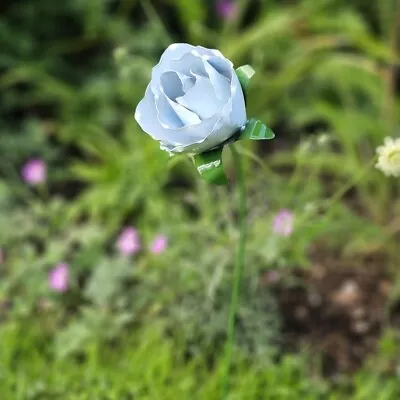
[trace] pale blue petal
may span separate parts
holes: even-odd
[[[159,90],[160,82],[160,78],[163,73],[167,71],[175,71],[188,76],[189,76],[192,68],[195,72],[201,75],[207,75],[200,55],[194,50],[187,49],[189,50],[185,53],[181,54],[179,58],[174,59],[170,57],[165,57],[153,68],[152,72],[152,76],[151,83],[154,94]]]
[[[165,71],[160,77],[161,90],[165,93],[166,96],[173,100],[184,95],[188,90],[194,86],[195,82],[195,78],[192,76],[188,76],[178,72],[174,71]]]
[[[202,122],[197,121],[197,124],[187,126],[177,129],[168,129],[162,126],[157,117],[157,110],[155,104],[155,98],[150,85],[148,85],[145,96],[138,105],[135,112],[135,119],[143,130],[155,139],[167,143],[172,147],[179,146],[186,146],[199,140],[208,135],[215,123],[216,119]]]
[[[181,125],[176,127],[171,126],[170,128],[179,129],[187,125],[194,125],[198,124],[202,121],[201,120],[197,115],[197,114],[187,109],[187,108],[180,104],[170,99],[166,98],[167,102],[168,100],[169,105],[173,110],[181,121]]]
[[[188,153],[199,153],[210,150],[224,142],[228,139],[235,133],[237,129],[225,124],[222,118],[215,117],[202,123],[202,125],[207,123],[209,130],[209,134],[202,139],[194,143],[188,145],[172,146],[168,146],[168,151],[175,153],[185,152]]]
[[[183,87],[183,89],[184,93],[185,93],[193,87],[196,81],[195,77],[191,76],[189,76],[178,73],[179,78],[180,77]]]
[[[155,95],[155,100],[158,118],[162,126],[167,129],[178,129],[188,124],[197,124],[201,122],[199,117],[193,112],[181,105],[175,102],[175,97],[184,95],[183,88],[183,84],[180,77],[185,80],[185,84],[192,79],[184,75],[180,74],[179,75],[173,71],[167,71],[161,75],[161,91]]]
[[[167,47],[167,48],[162,55],[160,59],[160,63],[163,62],[167,63],[173,60],[177,60],[187,53],[188,53],[195,49],[195,48],[196,47],[186,43],[174,43]]]
[[[241,127],[246,123],[247,118],[246,114],[246,110],[244,96],[242,88],[236,74],[233,74],[231,85],[232,105],[232,109],[230,117],[231,124],[236,126]]]
[[[161,144],[164,149],[168,149],[168,151],[175,152],[197,152],[196,149],[201,149],[205,147],[202,144],[211,134],[220,117],[216,116],[204,121],[197,125],[187,126],[179,130],[179,134],[186,137],[191,139],[186,143],[182,143],[177,145],[168,141],[162,141]]]
[[[185,107],[177,103],[173,102],[172,101],[171,105],[174,109],[181,120],[184,126],[191,125],[196,125],[201,123],[201,120],[197,114],[189,110]]]
[[[176,98],[177,102],[181,104],[187,108],[193,111],[203,120],[209,118],[220,111],[223,107],[223,103],[217,97],[214,88],[209,79],[205,78],[201,76],[197,76],[196,84],[182,97]]]
[[[184,95],[183,84],[178,74],[174,71],[165,71],[160,77],[161,90],[165,93],[166,96],[173,100],[179,97]]]
[[[137,107],[135,111],[135,118],[138,123],[142,129],[152,137],[157,140],[167,140],[171,143],[175,143],[178,145],[182,143],[179,139],[180,139],[180,135],[171,131],[169,131],[162,127],[157,117],[157,110],[155,106],[155,98],[150,86],[149,84],[146,90],[145,96],[140,102]]]
[[[197,152],[202,152],[207,151],[219,145],[224,142],[228,139],[234,134],[236,130],[230,126],[223,123],[221,118],[214,126],[211,134],[206,137],[205,140],[198,144],[195,148]]]
[[[231,61],[218,57],[211,57],[207,59],[208,63],[212,65],[216,70],[218,72],[230,80],[231,80],[232,76],[234,73],[233,65]]]
[[[199,54],[193,51],[184,56],[179,60],[171,63],[171,69],[176,71],[187,76],[200,75],[206,77],[207,75],[204,64],[203,60]]]
[[[183,128],[179,130],[179,134],[189,138],[189,140],[183,145],[187,145],[201,141],[206,137],[212,132],[213,128],[219,117],[215,116],[211,118],[201,122],[201,123],[193,125],[188,125]]]
[[[196,46],[196,50],[198,50],[200,54],[211,57],[215,57],[214,56],[224,59],[226,59],[225,58],[219,50],[214,49],[210,49],[200,46]]]
[[[205,67],[208,74],[211,82],[215,90],[217,96],[223,103],[227,102],[230,96],[230,83],[228,78],[221,74],[207,61],[205,63]]]
[[[157,117],[160,123],[164,128],[169,129],[177,129],[181,128],[185,125],[179,117],[178,117],[177,113],[171,105],[170,102],[173,102],[167,98],[164,93],[160,93],[155,95],[155,104],[157,111]]]
[[[241,128],[246,124],[246,113],[243,92],[237,77],[235,73],[232,78],[231,86],[232,96],[222,109],[215,124],[208,135],[203,139],[195,143],[190,144],[187,146],[179,146],[170,148],[172,152],[189,152],[198,153],[207,151],[217,146],[226,141],[236,133]],[[217,117],[216,115],[213,120]]]

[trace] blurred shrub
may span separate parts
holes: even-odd
[[[396,12],[394,0],[366,3],[359,0],[241,1],[238,20],[222,21],[216,15],[214,2],[110,0],[53,2],[28,0],[22,3],[6,1],[0,16],[0,155],[0,246],[5,258],[0,263],[0,319],[8,321],[1,327],[1,355],[6,367],[0,373],[5,395],[15,399],[15,389],[27,398],[100,398],[185,398],[196,390],[199,398],[218,398],[219,352],[224,338],[235,244],[237,239],[235,195],[230,188],[211,188],[198,179],[189,159],[177,157],[170,159],[138,127],[131,116],[147,85],[152,67],[165,47],[173,41],[185,41],[218,48],[236,64],[251,63],[257,72],[249,95],[248,114],[264,119],[277,132],[277,139],[266,147],[238,146],[246,163],[249,210],[249,237],[237,336],[238,360],[233,398],[343,399],[350,394],[344,389],[328,397],[325,385],[306,379],[303,359],[289,357],[276,366],[271,362],[279,350],[280,320],[273,297],[260,279],[267,270],[285,276],[285,268],[309,266],[309,247],[317,242],[348,255],[382,249],[391,254],[394,264],[398,255],[393,230],[386,228],[399,206],[397,185],[372,169],[374,149],[384,137],[397,135],[399,105],[395,74],[399,58],[396,43]],[[398,398],[395,379],[357,375],[355,399],[368,399],[370,393],[382,400]],[[142,253],[126,259],[115,251],[116,235],[124,225],[136,225],[143,241]],[[46,160],[49,174],[47,185],[29,187],[20,180],[21,165],[32,156]],[[51,293],[47,282],[49,270],[60,261],[70,264],[71,284],[67,294]],[[273,231],[273,217],[284,207],[294,214],[293,234],[283,238]],[[166,234],[170,244],[167,252],[157,258],[148,249],[148,244],[158,231]],[[71,365],[72,355],[84,361]],[[169,336],[180,343],[172,346]],[[158,331],[147,328],[157,323]]]

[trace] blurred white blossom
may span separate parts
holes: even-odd
[[[378,160],[376,164],[376,168],[382,171],[385,175],[390,176],[400,177],[400,138],[394,139],[390,137],[385,137],[383,146],[379,146],[376,150],[378,155]]]

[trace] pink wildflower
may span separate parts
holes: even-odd
[[[168,245],[168,240],[167,236],[159,234],[159,235],[156,236],[151,244],[150,249],[150,251],[154,254],[160,254],[165,251]]]
[[[63,263],[61,263],[51,270],[49,274],[49,286],[54,290],[58,292],[64,292],[68,289],[69,283],[69,268],[67,264]]]
[[[46,164],[43,160],[39,159],[32,159],[27,161],[24,165],[22,169],[21,174],[23,180],[30,185],[35,185],[40,184],[45,182],[47,177],[47,168]]]
[[[294,215],[291,211],[284,209],[283,209],[275,216],[273,224],[273,231],[279,235],[287,237],[288,236],[292,233],[293,229]]]
[[[223,19],[229,20],[235,18],[238,12],[237,5],[234,0],[218,0],[216,7],[217,12],[219,16]]]
[[[127,256],[129,255],[136,254],[141,248],[140,240],[139,235],[137,231],[134,227],[127,227],[122,230],[117,240],[117,247],[122,254]]]

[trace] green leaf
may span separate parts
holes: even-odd
[[[222,160],[222,153],[223,147],[199,154],[194,156],[194,162],[200,175],[207,181],[210,183],[221,185],[228,183],[224,170]]]
[[[245,65],[236,69],[236,74],[238,78],[242,88],[242,89],[245,95],[246,94],[251,79],[255,73],[254,69],[249,65]]]
[[[273,139],[275,135],[272,130],[260,121],[253,118],[248,120],[240,136],[240,139],[260,140],[264,140]]]

